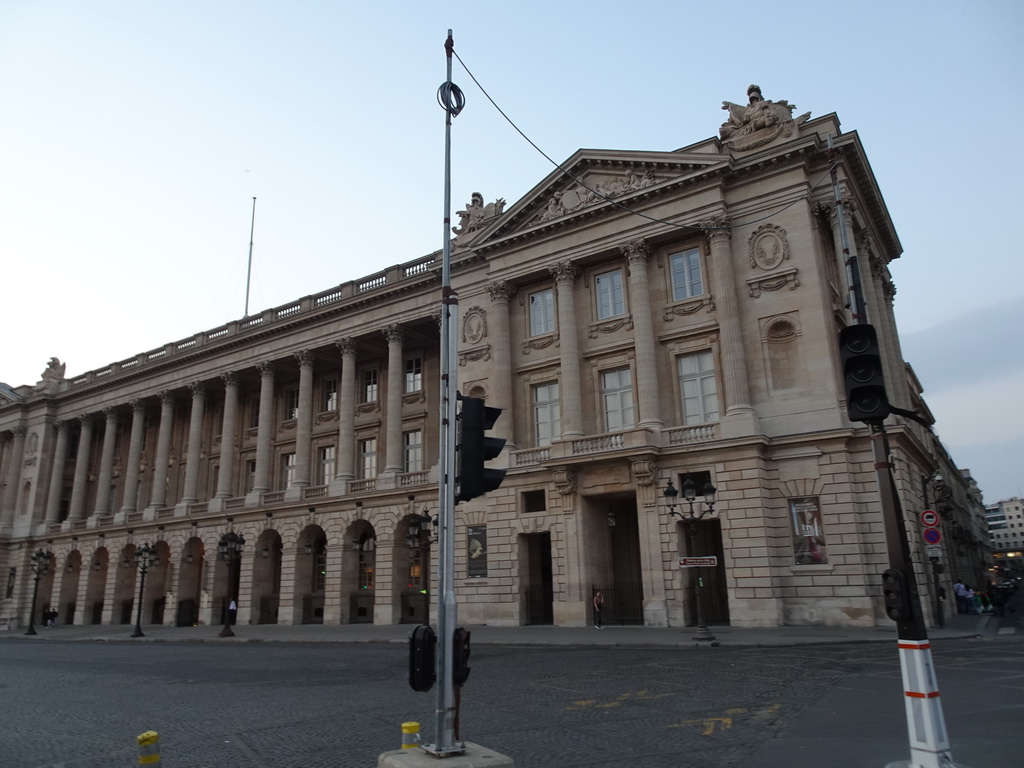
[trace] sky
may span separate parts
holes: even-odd
[[[435,93],[446,77],[445,38],[452,28],[457,54],[496,103],[543,152],[560,163],[580,148],[671,151],[718,134],[722,100],[744,103],[747,85],[757,82],[768,100],[786,99],[814,117],[836,112],[845,131],[859,132],[905,251],[891,266],[904,354],[921,379],[940,435],[958,466],[970,468],[988,502],[1024,494],[1024,343],[1024,255],[1017,227],[1024,156],[1019,147],[1024,119],[1019,81],[1024,68],[1024,3],[1008,0],[772,4],[737,0],[726,4],[605,0],[515,3],[266,1],[0,0],[0,382],[34,385],[51,356],[59,357],[72,377],[244,316],[251,227],[253,247],[249,314],[436,252],[443,244],[444,117]],[[452,76],[468,102],[452,126],[452,209],[461,209],[474,192],[515,203],[554,168],[509,126],[456,60]]]

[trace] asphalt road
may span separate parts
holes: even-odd
[[[567,766],[630,766],[688,768],[876,768],[910,757],[896,644],[778,648],[702,648],[682,649],[478,647],[471,654],[472,672],[462,695],[462,737],[512,757],[519,768]],[[39,642],[0,641],[0,768],[128,768],[137,764],[136,735],[151,729],[160,732],[163,765],[179,768],[372,768],[379,753],[400,747],[402,721],[421,720],[426,741],[432,740],[434,693],[413,693],[406,681],[406,647],[393,644],[267,644]],[[1024,766],[1024,625],[1014,616],[983,639],[946,641],[933,649],[954,758],[961,766]]]

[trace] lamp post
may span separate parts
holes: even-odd
[[[240,566],[241,553],[245,542],[244,537],[232,530],[222,536],[218,544],[218,554],[228,567],[228,607],[225,611],[225,623],[218,637],[232,637],[236,635],[231,628],[231,614],[230,607],[231,603],[235,603],[237,612],[237,600],[238,596],[236,587],[237,581],[235,568]]]
[[[145,581],[148,570],[158,564],[159,558],[155,550],[148,543],[137,547],[134,557],[140,574],[140,580],[138,604],[136,611],[136,623],[132,638],[145,637],[141,627],[141,618],[143,609]]]
[[[673,485],[670,479],[663,493],[670,514],[679,517],[686,527],[688,536],[688,555],[695,556],[697,523],[707,515],[713,515],[716,490],[709,479],[703,486],[704,506],[695,509],[696,491],[696,484],[691,476],[687,474],[682,486],[684,500],[688,503],[688,511],[676,511],[679,492]],[[702,576],[703,568],[697,570],[696,599],[696,614],[697,632],[694,639],[700,641],[711,641],[715,640],[706,623],[704,612],[704,582]]]
[[[31,569],[34,579],[33,595],[30,607],[29,626],[26,635],[37,635],[34,625],[34,620],[36,608],[39,584],[41,578],[48,573],[54,556],[52,552],[40,549],[31,556]]]

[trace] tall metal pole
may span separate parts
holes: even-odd
[[[140,575],[139,600],[136,612],[136,623],[134,632],[130,637],[134,638],[145,637],[141,627],[141,618],[143,609],[144,595],[144,591],[146,576],[148,569],[148,559],[143,559],[139,565]]]
[[[910,761],[897,761],[887,764],[886,768],[950,768],[954,766],[943,716],[937,681],[915,576],[903,513],[893,476],[888,438],[882,421],[869,422],[890,570],[900,573],[909,609],[896,619],[899,655],[904,689],[911,757]],[[831,174],[835,206],[849,289],[849,307],[855,324],[869,325],[860,278],[860,270],[850,251],[837,173],[838,163],[833,160]],[[833,150],[833,138],[830,134],[827,147]]]
[[[251,277],[253,244],[254,224],[256,197],[253,197],[252,215],[249,250],[248,259],[246,293],[244,317],[248,317],[249,313],[249,304]]]
[[[453,41],[452,31],[448,30],[446,42],[447,77],[439,92],[439,99],[445,112],[444,198],[440,348],[441,379],[440,392],[440,411],[441,417],[439,461],[438,602],[438,626],[436,650],[436,674],[438,683],[435,714],[435,744],[423,746],[425,750],[440,757],[465,752],[464,743],[456,744],[454,735],[456,708],[452,675],[452,633],[457,623],[457,607],[454,588],[454,495],[457,386],[456,372],[458,297],[451,287],[451,122],[461,107],[453,101],[458,88],[451,81]]]

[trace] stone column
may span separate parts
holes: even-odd
[[[202,441],[202,433],[205,410],[205,385],[201,382],[193,382],[188,386],[192,393],[192,401],[183,494],[181,500],[183,504],[194,503],[198,501],[198,488],[200,469]]]
[[[722,379],[724,390],[725,407],[722,417],[722,436],[727,437],[754,434],[756,430],[756,418],[750,402],[749,384],[736,289],[736,277],[732,260],[730,242],[731,236],[727,221],[722,218],[703,223],[710,245],[709,267],[721,342]]]
[[[386,446],[384,474],[392,475],[404,472],[402,436],[402,398],[404,386],[403,353],[403,332],[399,325],[390,325],[382,330],[388,342],[388,367],[386,411],[385,415],[386,431]]]
[[[651,318],[650,295],[648,276],[648,260],[650,254],[645,240],[641,238],[632,241],[619,249],[628,260],[630,308],[634,326],[635,352],[635,371],[639,410],[639,427],[659,429],[664,425],[660,412],[658,392],[657,359],[653,323]]]
[[[512,384],[513,379],[509,304],[516,291],[515,287],[503,281],[490,284],[487,289],[494,309],[492,317],[492,327],[488,335],[492,338],[491,348],[494,365],[494,377],[491,381],[491,392],[493,396],[488,401],[489,405],[504,409],[503,416],[495,423],[495,434],[499,437],[505,438],[507,451],[501,455],[508,457],[515,448],[513,430],[514,420]]]
[[[88,414],[79,415],[81,427],[75,466],[72,493],[68,520],[73,522],[82,520],[84,516],[91,442],[92,438],[93,426],[92,416]]]
[[[336,469],[336,478],[348,481],[354,479],[354,454],[356,394],[356,368],[357,346],[353,338],[347,337],[337,342],[337,346],[342,356],[342,366],[339,399],[338,463]]]
[[[145,406],[143,401],[136,399],[131,402],[132,412],[132,422],[127,460],[124,471],[125,480],[124,491],[120,512],[125,514],[136,511],[138,491],[140,478],[140,466],[145,434]]]
[[[270,490],[270,464],[272,455],[274,428],[274,369],[272,363],[264,362],[257,365],[261,378],[261,384],[257,439],[256,464],[253,493],[265,492]]]
[[[314,363],[312,352],[303,351],[296,354],[300,369],[298,411],[296,430],[296,459],[294,487],[308,487],[311,483],[311,466]]]
[[[50,483],[48,491],[45,518],[45,524],[50,525],[59,522],[60,504],[63,491],[63,482],[68,450],[68,437],[67,422],[58,419],[53,425],[57,433],[56,443],[51,466]]]
[[[220,460],[216,498],[231,498],[233,489],[234,470],[236,461],[236,425],[239,396],[239,388],[237,375],[232,371],[221,375],[225,385],[224,409],[221,433]]]
[[[174,414],[174,396],[167,391],[159,393],[161,405],[161,414],[157,440],[156,454],[153,469],[153,482],[151,494],[150,508],[158,509],[165,506],[167,497],[168,474]]]
[[[19,489],[21,481],[21,470],[24,459],[24,450],[27,428],[23,426],[16,426],[13,430],[14,437],[9,455],[9,464],[6,469],[5,484],[2,502],[2,514],[0,514],[0,524],[11,524],[15,517]]]
[[[95,507],[92,515],[97,517],[108,514],[110,502],[114,452],[116,443],[118,424],[118,417],[116,408],[111,407],[103,410],[106,418],[101,457]]]
[[[574,293],[575,279],[580,269],[570,262],[562,262],[549,270],[556,280],[561,370],[561,380],[559,386],[559,396],[562,408],[561,413],[562,437],[580,437],[584,434],[582,427],[582,407],[580,395],[580,379],[579,352]]]

